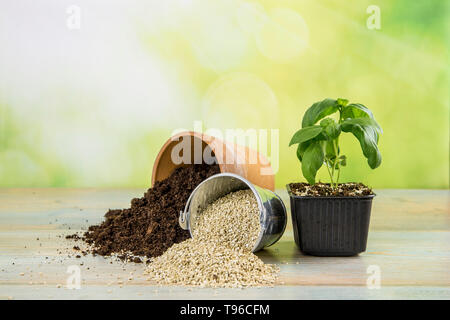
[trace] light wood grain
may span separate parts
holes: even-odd
[[[281,270],[279,282],[274,288],[224,289],[191,289],[180,287],[159,287],[147,281],[142,274],[145,265],[130,263],[124,264],[110,258],[87,256],[75,258],[74,242],[64,239],[66,234],[85,229],[91,224],[100,222],[107,209],[128,207],[132,197],[141,197],[143,190],[85,189],[0,189],[0,299],[50,299],[54,298],[73,299],[231,299],[404,299],[450,299],[450,224],[449,203],[450,195],[448,190],[379,190],[373,206],[367,252],[355,257],[315,257],[302,255],[294,245],[290,219],[285,233],[279,243],[257,254],[266,262],[279,264]],[[69,265],[77,265],[81,268],[82,284],[80,291],[66,289],[67,269]],[[379,266],[381,273],[381,289],[367,289],[367,268],[372,265]],[[284,190],[278,190],[286,205],[290,216],[288,196]]]

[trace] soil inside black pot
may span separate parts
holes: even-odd
[[[340,183],[337,188],[332,188],[330,183],[320,183],[320,182],[313,185],[306,183],[293,183],[289,184],[292,194],[296,196],[326,197],[334,197],[332,196],[341,197],[343,196],[348,197],[357,197],[370,195],[374,194],[371,188],[361,183],[356,183],[352,182],[348,183]]]

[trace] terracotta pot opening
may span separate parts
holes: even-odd
[[[273,172],[269,162],[263,155],[248,147],[221,140],[217,138],[196,132],[182,132],[172,137],[163,145],[154,163],[152,175],[152,186],[156,182],[167,178],[176,168],[193,164],[218,164],[222,173],[228,172],[237,174],[245,178],[256,185],[273,191],[275,185]],[[187,154],[183,153],[187,150]]]
[[[176,139],[169,139],[163,147],[158,155],[154,165],[152,179],[152,185],[157,181],[163,180],[169,177],[174,170],[179,167],[187,166],[191,164],[200,164],[205,163],[210,164],[217,163],[217,160],[213,152],[208,144],[200,138],[196,136],[184,135]],[[184,149],[173,149],[180,145],[180,142],[184,144],[185,142],[185,146],[190,145],[190,154],[184,154]],[[201,153],[197,152],[196,148],[201,148]],[[203,157],[204,154],[208,156]],[[187,159],[189,161],[182,161]]]

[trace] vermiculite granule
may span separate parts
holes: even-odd
[[[274,265],[266,264],[254,254],[250,252],[242,250],[231,249],[225,245],[208,242],[203,242],[194,238],[175,244],[162,255],[154,259],[148,266],[146,272],[148,279],[163,285],[177,285],[211,287],[237,287],[260,286],[269,286],[274,284],[278,268]]]
[[[194,238],[174,245],[162,255],[152,260],[147,268],[148,280],[153,280],[160,284],[212,287],[232,287],[269,286],[274,284],[279,270],[275,265],[266,264],[251,252],[260,231],[258,203],[250,189],[231,193],[217,200],[210,205],[200,214],[193,232]]]
[[[248,189],[230,193],[212,203],[199,215],[197,220],[193,229],[193,237],[202,242],[211,242],[226,243],[229,248],[241,250],[252,251],[260,231],[259,213],[259,209],[257,201],[252,191]]]
[[[184,209],[188,197],[198,184],[210,176],[220,172],[218,165],[211,165],[202,164],[177,168],[167,179],[158,182],[145,193],[144,197],[132,199],[130,208],[121,210],[109,210],[105,215],[105,221],[99,225],[90,226],[88,230],[84,235],[83,240],[93,245],[92,253],[106,255],[114,253],[120,253],[122,258],[130,258],[136,262],[140,262],[139,258],[128,255],[154,257],[160,255],[174,244],[189,238],[189,233],[179,226],[178,219],[180,211]]]

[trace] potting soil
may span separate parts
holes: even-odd
[[[91,253],[102,255],[110,255],[117,252],[120,258],[140,262],[138,256],[155,257],[162,254],[175,243],[179,243],[189,238],[189,232],[184,230],[178,225],[179,212],[184,209],[187,200],[191,193],[198,184],[207,178],[220,172],[218,165],[210,165],[202,164],[177,168],[167,179],[155,183],[153,188],[148,189],[142,198],[136,198],[132,199],[130,208],[109,210],[105,215],[105,221],[98,225],[90,226],[87,232],[83,235],[83,240],[92,245]],[[130,257],[130,253],[135,256]]]

